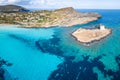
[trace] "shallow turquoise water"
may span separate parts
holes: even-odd
[[[50,73],[55,69],[56,69],[58,64],[62,62],[62,59],[60,59],[53,55],[48,55],[48,53],[44,54],[40,51],[34,48],[34,41],[40,39],[40,38],[44,39],[48,39],[52,38],[53,32],[53,30],[49,29],[51,30],[39,29],[40,30],[35,29],[31,29],[15,28],[8,28],[0,27],[0,56],[6,60],[12,63],[14,65],[10,67],[5,67],[10,74],[14,79],[17,78],[19,78],[19,80],[37,80],[41,79],[42,80],[46,80]],[[11,37],[10,38],[10,34],[13,35],[20,37],[21,38]],[[22,38],[26,38],[24,40],[20,39]],[[6,78],[7,80],[7,77]]]
[[[31,29],[21,28],[9,27],[1,26],[0,29],[0,57],[6,60],[11,63],[12,63],[12,66],[4,66],[4,69],[6,69],[8,73],[12,78],[13,79],[17,78],[19,80],[120,80],[120,28],[120,10],[79,10],[77,11],[88,12],[99,12],[102,16],[102,18],[96,21],[87,24],[81,25],[77,25],[72,27],[66,28],[58,27],[45,29],[45,28],[40,29],[36,28]],[[88,27],[93,27],[97,24],[99,24],[101,23],[108,27],[108,28],[112,28],[112,34],[106,38],[98,42],[97,42],[90,46],[85,46],[80,43],[74,39],[71,35],[72,32],[81,27],[90,28]],[[8,75],[4,75],[6,80],[10,80]]]

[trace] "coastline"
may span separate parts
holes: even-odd
[[[100,14],[94,12],[88,13],[77,12],[74,8],[70,7],[66,7],[66,8],[57,9],[52,11],[44,10],[43,11],[29,12],[23,13],[25,12],[19,13],[1,13],[0,16],[1,19],[0,20],[1,22],[0,23],[7,24],[7,23],[11,25],[17,24],[21,26],[22,27],[30,28],[33,27],[34,29],[34,27],[38,28],[36,27],[43,28],[43,27],[46,28],[56,26],[68,27],[80,24],[85,24],[99,19],[100,17],[101,19],[101,15],[98,15]],[[3,16],[4,14],[4,18]]]
[[[96,21],[100,18],[94,18],[93,20],[91,19],[90,21],[82,22],[77,22],[79,21],[78,19],[74,25],[75,20],[74,22],[71,22],[71,24],[67,25],[55,24],[57,25],[50,25],[44,26],[44,25],[40,27],[41,26],[30,26],[18,24],[0,24],[1,27],[1,25],[6,26],[16,26],[22,28],[50,28],[58,26],[59,27],[71,27],[77,25],[81,25],[86,24],[90,22]],[[34,24],[34,23],[33,22],[33,24]]]
[[[63,25],[59,24],[55,25],[50,25],[44,26],[44,25],[40,27],[41,26],[29,26],[18,24],[0,24],[1,27],[1,25],[6,26],[16,26],[22,28],[50,28],[58,26],[61,27],[71,27],[77,25],[81,25],[86,24],[90,22],[97,21],[99,19],[97,18],[94,19],[90,21],[82,22],[81,23],[76,21],[78,23],[74,24],[73,25],[74,21],[73,23],[71,21],[71,24],[67,25]],[[78,19],[78,21],[79,21],[79,20]]]
[[[23,27],[21,25],[13,24],[0,24],[0,27],[5,26],[12,26],[21,27],[19,26]]]

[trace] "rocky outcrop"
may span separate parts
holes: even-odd
[[[103,26],[100,26],[99,30],[98,28],[92,29],[86,29],[82,28],[78,29],[72,33],[72,36],[75,37],[76,40],[82,43],[86,44],[90,44],[94,42],[94,41],[98,41],[106,37],[112,33],[112,30],[104,27],[103,29]]]
[[[3,66],[8,66],[6,67],[11,66],[13,65],[10,63],[7,62],[9,61],[6,61],[0,57],[0,80],[6,80],[5,77],[5,73],[7,72],[6,68],[5,70]],[[10,76],[9,76],[9,80],[12,80]],[[9,75],[9,74],[8,72],[7,75]]]
[[[19,12],[26,12],[30,11],[20,6],[14,5],[3,5],[5,6],[0,6],[0,12],[6,13]]]

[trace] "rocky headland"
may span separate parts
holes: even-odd
[[[2,5],[4,6],[0,6],[0,13],[9,13],[22,12],[28,12],[29,10],[21,6],[13,5]]]
[[[24,27],[45,27],[58,26],[62,26],[66,27],[75,25],[79,24],[83,24],[96,20],[101,17],[98,13],[80,13],[76,11],[71,7],[67,7],[67,8],[58,9],[53,11],[45,10],[30,12],[21,12],[13,13],[15,12],[9,13],[0,13],[0,24],[18,24]]]
[[[86,44],[90,44],[94,42],[94,41],[98,41],[106,37],[111,34],[112,30],[108,28],[106,28],[102,25],[100,25],[99,28],[91,29],[80,28],[76,30],[76,31],[72,33],[72,36],[76,38],[76,40],[82,43]]]

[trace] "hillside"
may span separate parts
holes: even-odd
[[[0,6],[0,12],[6,13],[19,12],[26,12],[30,11],[20,6],[14,5],[3,5],[5,6]]]
[[[15,13],[1,13],[0,18],[0,23],[3,24],[19,24],[25,27],[44,27],[59,26],[65,26],[63,27],[71,26],[79,24],[83,24],[96,20],[101,17],[98,13],[80,13],[76,11],[71,7],[67,7],[67,8],[58,9],[53,11],[44,10],[40,11],[30,12],[21,13],[23,12]]]

